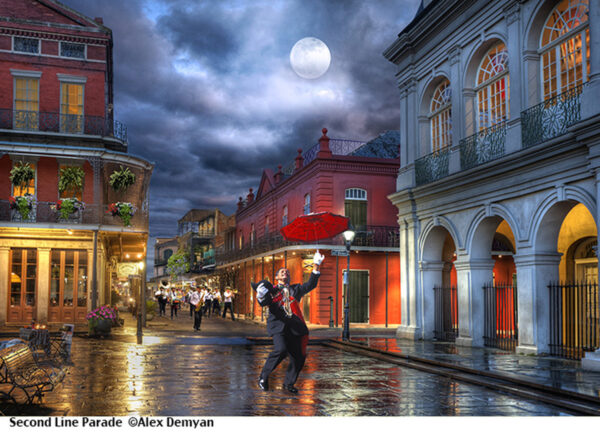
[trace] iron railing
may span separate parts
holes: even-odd
[[[123,123],[97,116],[79,115],[65,114],[53,112],[30,111],[22,110],[0,109],[0,129],[8,129],[22,131],[29,131],[52,132],[71,134],[81,134],[113,137],[127,144],[127,128]]]
[[[457,287],[436,287],[433,288],[434,294],[434,314],[435,318],[434,331],[434,338],[441,341],[455,341],[458,334],[458,312],[457,291]]]
[[[440,179],[449,175],[449,148],[445,148],[415,160],[415,169],[416,185],[423,185]]]
[[[41,223],[62,223],[72,225],[83,224],[117,226],[124,225],[119,216],[112,216],[108,209],[108,205],[86,204],[84,210],[73,214],[69,219],[62,220],[58,211],[51,208],[56,202],[38,201],[35,202],[29,218],[25,221],[21,219],[19,213],[15,210],[10,208],[10,202],[7,200],[0,200],[0,222]],[[148,211],[140,206],[131,219],[131,224],[130,228],[148,230]]]
[[[333,155],[348,155],[366,143],[367,142],[344,139],[330,139],[329,143],[329,147]],[[302,154],[303,160],[303,165],[306,166],[315,159],[320,148],[320,144],[318,143],[305,150]],[[281,171],[288,176],[292,175],[295,168],[295,162],[291,162]]]
[[[521,113],[523,147],[527,148],[567,133],[567,128],[581,119],[580,98],[583,89],[583,85],[581,85],[546,100],[541,103],[529,108]]]
[[[461,170],[466,170],[496,159],[502,157],[505,152],[506,126],[506,121],[501,122],[464,139],[460,140],[460,154]]]
[[[513,351],[515,350],[518,340],[518,321],[517,298],[517,290],[516,286],[505,284],[490,284],[483,286],[484,294],[484,346],[493,347]]]
[[[295,246],[303,244],[295,241],[287,241],[282,235],[277,232],[273,232],[256,240],[252,243],[248,243],[240,249],[230,250],[220,247],[216,249],[216,264],[220,265],[258,255],[287,246]],[[352,244],[353,247],[399,247],[399,228],[390,226],[371,226],[367,225],[364,231],[357,231],[355,238]],[[341,234],[328,240],[320,240],[318,244],[326,245],[345,246],[345,242]]]
[[[550,341],[549,346],[551,355],[572,359],[581,359],[586,351],[594,351],[600,347],[600,331],[598,291],[598,285],[594,283],[561,283],[553,282],[548,285],[550,296]]]

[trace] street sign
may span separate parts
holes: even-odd
[[[331,255],[334,256],[348,256],[348,254],[347,250],[331,250]]]

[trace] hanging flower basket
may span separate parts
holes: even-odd
[[[34,213],[35,197],[30,194],[26,194],[23,196],[19,196],[13,197],[12,195],[9,199],[9,201],[11,212],[11,221],[21,221],[25,222],[30,221],[34,221],[35,219]]]
[[[79,221],[81,218],[81,213],[85,207],[84,203],[80,201],[76,198],[68,198],[66,199],[62,199],[56,202],[56,204],[51,205],[51,209],[59,213],[59,221],[72,221],[74,220]]]
[[[121,218],[123,225],[127,227],[131,225],[131,219],[134,215],[137,209],[132,203],[124,202],[117,202],[109,205],[109,213],[113,216],[117,216]]]

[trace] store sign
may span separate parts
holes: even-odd
[[[332,250],[331,252],[331,256],[348,256],[348,254],[347,250]]]

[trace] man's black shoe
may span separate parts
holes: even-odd
[[[269,390],[268,389],[268,380],[261,378],[259,378],[258,384],[259,388],[265,391]]]
[[[288,391],[289,392],[293,394],[297,394],[299,390],[292,385],[283,385],[283,389]]]

